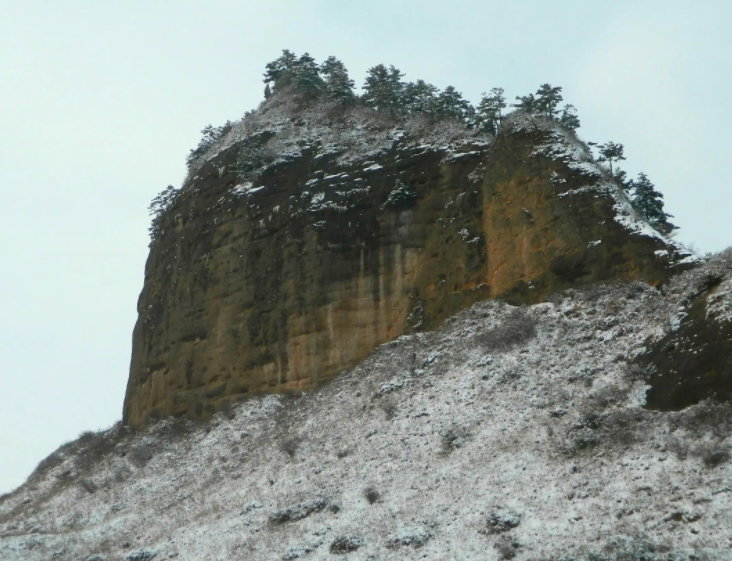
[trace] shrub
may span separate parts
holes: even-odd
[[[570,451],[572,454],[582,450],[593,447],[600,443],[600,438],[596,432],[589,428],[585,427],[573,435],[571,440]]]
[[[696,438],[700,438],[706,433],[711,432],[716,438],[725,438],[732,430],[732,405],[727,403],[720,404],[704,401],[679,413],[672,423],[672,430],[679,428],[685,429],[691,435]]]
[[[303,519],[312,514],[323,510],[327,505],[326,501],[322,499],[315,499],[315,500],[277,511],[271,514],[269,518],[270,523],[278,525]]]
[[[624,447],[638,441],[642,432],[646,426],[643,422],[646,415],[645,411],[640,409],[617,409],[603,416],[598,424],[599,431],[605,442]]]
[[[605,544],[603,553],[591,551],[587,554],[588,561],[656,561],[686,558],[687,555],[681,555],[677,552],[673,552],[670,548],[659,545],[643,540],[635,539],[628,536],[620,535],[612,538]],[[695,555],[689,555],[690,559],[700,559]]]
[[[80,486],[84,489],[91,494],[95,493],[98,487],[91,478],[84,478],[79,481]]]
[[[448,455],[464,445],[466,441],[467,433],[462,427],[452,427],[441,433],[441,447],[443,455]]]
[[[63,482],[71,478],[77,473],[86,473],[96,465],[103,458],[112,452],[125,435],[123,428],[119,423],[110,429],[97,432],[89,431],[82,432],[76,440],[64,444],[40,462],[30,476],[28,480],[36,478],[50,471],[61,464],[68,458],[73,458],[74,466],[58,476],[59,480]]]
[[[312,546],[310,545],[306,545],[295,547],[291,547],[282,557],[283,561],[289,561],[300,558],[312,552],[318,546],[318,542]]]
[[[191,420],[179,418],[170,418],[155,426],[155,433],[158,438],[170,443],[178,442],[184,440],[197,430],[204,423],[196,422]]]
[[[157,556],[157,551],[150,549],[139,549],[131,552],[124,557],[125,561],[147,561],[152,559]]]
[[[369,504],[374,504],[380,500],[381,496],[379,492],[373,487],[367,487],[364,491],[364,496]]]
[[[291,458],[294,458],[295,455],[302,442],[302,438],[298,437],[292,437],[283,440],[280,445],[280,449],[285,453]]]
[[[48,456],[39,462],[39,463],[31,474],[29,479],[33,479],[42,475],[60,465],[64,461],[65,457],[64,450],[70,446],[70,443],[66,443],[53,452]]]
[[[503,384],[517,380],[521,377],[522,370],[517,360],[513,357],[509,357],[509,360],[503,361],[500,368],[500,374],[499,382]]]
[[[391,399],[387,399],[381,402],[380,407],[384,413],[387,420],[391,420],[396,416],[397,410],[397,404],[395,400]]]
[[[603,408],[612,405],[616,405],[623,402],[628,395],[628,391],[622,389],[616,386],[610,386],[601,389],[594,394],[592,398],[594,403],[599,407]]]
[[[144,443],[140,443],[131,449],[128,454],[128,458],[133,465],[139,469],[144,468],[153,457],[156,452],[151,444]]]
[[[399,180],[397,180],[394,189],[389,194],[386,201],[383,206],[385,208],[394,208],[399,210],[408,208],[412,206],[416,203],[417,197],[412,187],[403,183]]]
[[[704,465],[708,468],[713,468],[729,461],[731,456],[729,447],[721,445],[717,443],[709,442],[698,445],[694,450],[694,455],[702,459]]]
[[[355,536],[340,536],[331,543],[330,552],[336,554],[343,554],[355,551],[364,545],[364,541],[360,538]]]
[[[415,548],[419,548],[426,544],[432,536],[430,532],[423,528],[410,528],[401,531],[398,533],[390,537],[387,542],[387,547],[393,549],[402,546],[411,546]]]
[[[677,459],[682,461],[687,459],[689,451],[689,447],[688,443],[681,439],[676,437],[672,437],[667,440],[666,445],[667,449],[676,456]]]
[[[501,559],[511,559],[516,556],[519,543],[506,537],[503,537],[497,541],[494,545],[494,547],[497,551]]]
[[[75,459],[75,467],[78,472],[86,472],[93,468],[102,459],[106,456],[114,452],[115,446],[120,442],[120,434],[118,430],[111,430],[107,431],[101,431],[96,433],[89,431],[82,433],[77,441],[79,447]]]
[[[494,511],[488,516],[487,523],[487,533],[492,534],[498,534],[507,532],[519,526],[520,524],[520,515],[511,511]]]
[[[477,343],[486,353],[506,352],[520,346],[524,346],[537,335],[537,329],[538,321],[524,308],[515,308],[507,313],[500,325],[496,326],[477,336]]]

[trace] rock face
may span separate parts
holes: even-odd
[[[676,292],[690,295],[682,298],[674,328],[661,339],[650,345],[646,352],[639,356],[637,362],[645,368],[649,375],[648,380],[647,404],[650,408],[662,410],[680,410],[704,400],[727,402],[732,400],[732,308],[732,280],[729,275],[732,270],[732,251],[728,250],[715,259],[707,263],[698,270],[676,278],[669,288],[670,292]]]
[[[411,331],[429,329],[481,299],[502,298],[514,302],[535,302],[556,289],[612,279],[636,279],[655,284],[664,279],[681,256],[663,237],[635,220],[623,194],[593,161],[590,152],[570,133],[549,125],[526,124],[515,118],[495,140],[456,133],[445,142],[392,124],[353,122],[354,116],[319,113],[319,129],[313,129],[316,117],[279,110],[279,117],[211,155],[185,184],[162,218],[163,229],[151,246],[133,339],[133,353],[123,415],[124,422],[140,427],[148,418],[173,415],[204,419],[233,402],[254,394],[310,390],[358,363],[379,345]],[[259,155],[289,133],[293,148],[285,157],[278,153],[254,173],[242,164],[255,144]],[[379,132],[380,147],[345,159],[350,131],[365,128]],[[322,140],[311,131],[338,130],[340,144]],[[272,101],[259,112],[277,111]],[[298,127],[311,133],[293,133]]]

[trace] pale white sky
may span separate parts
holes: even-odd
[[[732,197],[728,177],[731,114],[732,4],[727,0],[501,0],[373,0],[366,2],[343,0],[200,0],[100,2],[96,0],[0,0],[0,264],[0,493],[19,485],[43,457],[84,430],[106,428],[121,417],[133,328],[147,250],[147,204],[167,184],[181,184],[186,153],[197,144],[202,126],[236,119],[261,101],[263,67],[284,48],[309,52],[320,61],[332,54],[342,59],[360,86],[368,67],[381,63],[397,65],[412,80],[422,78],[440,87],[452,84],[474,103],[485,90],[502,85],[511,97],[532,92],[544,81],[564,88],[565,99],[578,108],[585,140],[622,142],[626,147],[628,172],[645,171],[666,196],[667,208],[681,227],[680,239],[708,252],[732,245]]]

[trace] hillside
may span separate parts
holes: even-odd
[[[119,426],[98,435],[86,435],[51,455],[20,489],[0,500],[0,556],[3,560],[280,559],[330,559],[346,553],[349,559],[549,559],[667,560],[732,558],[732,521],[729,405],[714,400],[714,392],[695,395],[700,401],[677,411],[645,408],[646,392],[669,390],[643,359],[673,338],[685,340],[685,326],[702,318],[711,331],[730,334],[732,255],[727,252],[672,280],[661,290],[636,282],[621,282],[555,293],[544,303],[518,307],[496,301],[480,302],[454,316],[435,332],[409,334],[380,347],[360,365],[319,389],[294,398],[278,395],[255,397],[203,423],[181,420],[160,421],[139,433]]]

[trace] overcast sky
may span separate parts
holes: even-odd
[[[474,103],[489,88],[503,86],[511,97],[532,92],[542,83],[563,86],[565,100],[578,107],[584,140],[623,142],[630,175],[644,170],[666,196],[667,208],[681,228],[679,238],[703,251],[717,251],[732,244],[732,197],[729,184],[732,35],[732,3],[727,0],[532,0],[370,0],[298,0],[198,1],[0,0],[0,264],[0,493],[19,485],[43,457],[84,430],[105,428],[120,419],[131,349],[131,337],[147,251],[147,204],[167,184],[181,185],[187,151],[197,144],[202,126],[238,119],[262,100],[264,66],[284,49],[308,51],[320,61],[332,54],[342,59],[360,86],[369,66],[394,63],[411,80],[422,78],[442,88],[452,84]]]

